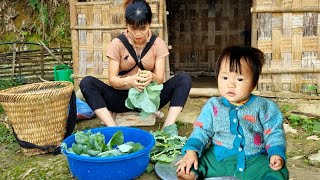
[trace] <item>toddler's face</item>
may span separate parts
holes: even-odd
[[[253,86],[253,73],[252,71],[244,59],[240,59],[241,67],[241,75],[240,72],[230,72],[229,64],[229,60],[225,58],[222,62],[220,67],[220,71],[218,77],[218,88],[220,95],[224,97],[230,102],[235,103],[243,101],[247,99],[250,95],[254,87]]]

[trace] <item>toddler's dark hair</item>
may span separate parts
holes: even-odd
[[[215,71],[215,75],[217,79],[219,74],[222,62],[225,58],[230,61],[230,66],[229,68],[231,72],[236,72],[241,74],[241,68],[240,59],[243,58],[249,66],[251,68],[253,75],[253,83],[254,87],[257,85],[259,78],[260,73],[261,75],[262,67],[265,63],[265,57],[264,53],[260,50],[256,48],[244,46],[229,46],[224,49],[216,63]]]
[[[148,23],[150,24],[152,20],[152,12],[149,4],[144,0],[125,0],[124,4],[125,8],[125,19],[127,24],[132,25],[135,27],[140,27]]]

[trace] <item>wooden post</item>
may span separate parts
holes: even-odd
[[[251,45],[252,47],[256,47],[256,49],[258,45],[257,42],[257,13],[252,13],[252,18],[251,23],[252,23],[251,27],[252,25],[251,30]]]
[[[15,67],[16,55],[16,43],[14,43],[13,46],[13,52],[12,67],[12,73],[11,77],[14,78],[15,71]]]
[[[70,0],[70,23],[71,35],[72,51],[73,67],[73,71],[75,75],[79,74],[79,55],[78,48],[79,50],[78,39],[78,30],[75,29],[75,26],[77,26],[77,19],[78,19],[76,6],[77,0]],[[79,85],[76,83],[79,81],[75,80],[75,86]]]
[[[44,56],[45,58],[44,53],[44,48],[45,47],[41,46],[41,58],[40,56],[41,60],[41,65],[40,66],[41,70],[41,74],[40,76],[43,80],[44,78]]]
[[[64,54],[63,49],[60,45],[59,47],[61,59],[61,61],[65,63]],[[69,64],[69,63],[68,62],[68,64]]]
[[[160,0],[160,7],[159,12],[160,20],[162,20],[163,21],[159,23],[162,23],[163,38],[164,40],[167,44],[169,46],[168,36],[167,19],[167,14],[168,16],[166,9],[166,1],[162,1]],[[170,65],[169,56],[167,56],[165,64],[165,80],[168,80],[170,76]],[[164,18],[161,18],[162,17]]]

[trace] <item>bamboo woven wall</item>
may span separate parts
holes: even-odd
[[[169,11],[168,20],[168,26],[169,44],[172,45],[172,50],[170,53],[170,67],[171,71],[179,71],[194,72],[203,71],[205,75],[213,75],[215,62],[224,47],[231,45],[245,44],[250,45],[250,35],[251,13],[250,15],[251,0],[183,0],[167,0],[167,11]]]
[[[75,85],[78,85],[80,80],[84,77],[88,75],[94,76],[108,83],[108,59],[106,56],[106,49],[109,43],[123,31],[125,30],[125,24],[123,12],[123,1],[119,0],[102,0],[96,1],[92,0],[89,2],[78,2],[78,0],[70,0],[71,33],[72,39]],[[164,18],[165,1],[159,0],[148,0],[153,13],[153,17],[151,27],[152,31],[167,41],[166,30],[166,22]],[[169,77],[169,65],[167,62],[166,77]]]
[[[267,63],[263,70],[263,74],[260,79],[257,90],[264,92],[280,92],[284,91],[299,92],[307,92],[308,86],[313,85],[320,87],[320,0],[254,0],[252,10],[252,45],[262,50],[267,55]]]

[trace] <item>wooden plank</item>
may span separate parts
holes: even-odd
[[[292,1],[294,0],[282,0],[282,9],[287,9],[292,8]]]
[[[105,1],[96,1],[90,2],[92,1],[88,2],[78,2],[74,4],[77,6],[85,6],[100,5],[106,5],[111,4],[109,3],[113,1],[107,0]]]
[[[282,53],[291,53],[292,51],[292,38],[284,38],[282,37],[281,45],[281,49]]]
[[[272,14],[270,13],[265,13],[263,14],[258,14],[258,40],[271,40],[272,38]]]
[[[301,68],[301,60],[299,61],[300,67],[296,68],[293,67],[289,69],[280,68],[276,69],[275,68],[269,69],[264,69],[262,70],[262,74],[296,74],[313,73],[318,73],[320,72],[320,68]]]
[[[283,32],[283,38],[290,38],[291,40],[292,34],[292,13],[282,13],[282,18],[283,16],[282,20],[283,22],[282,26]]]
[[[282,33],[282,29],[281,27],[282,23],[281,19],[282,15],[278,13],[273,13],[272,18],[272,57],[273,61],[280,61],[281,59],[281,54],[282,50],[281,47]]]
[[[318,5],[319,8],[319,0],[302,0],[302,3],[303,7],[309,7],[307,8],[311,7],[315,7],[315,5]]]
[[[292,51],[293,59],[294,61],[298,61],[301,60],[302,48],[302,28],[295,28],[293,29],[292,40]]]
[[[304,0],[293,0],[292,5],[292,9],[295,9],[296,10],[300,8],[303,9],[301,8],[303,3],[301,2]]]
[[[318,17],[318,13],[304,13],[303,16],[303,35],[304,37],[317,36]]]
[[[282,90],[281,86],[282,88],[281,76],[278,74],[272,74],[271,77],[272,75],[272,80],[273,90],[277,92],[282,91]]]
[[[258,40],[257,43],[257,47],[262,51],[265,53],[272,53],[272,41],[270,40]]]
[[[319,43],[318,38],[317,36],[313,36],[311,37],[303,37],[302,40],[302,52],[307,51],[313,51],[317,52],[319,47],[318,48],[320,41]]]
[[[257,14],[258,13],[252,13],[252,18],[251,23],[252,21],[251,28],[251,46],[253,47],[257,47],[255,48],[259,47],[258,44],[257,40],[258,40],[257,36],[258,28],[257,21],[258,23]]]
[[[162,30],[162,37],[163,39],[169,47],[168,34],[168,29],[167,14],[168,16],[166,9],[166,1],[160,1],[159,4],[159,8],[158,13],[159,17],[159,21],[158,23],[163,27]],[[165,78],[163,79],[168,80],[170,77],[170,67],[169,56],[167,56],[165,62],[165,75],[164,73]]]
[[[317,52],[318,56],[317,59],[320,60],[320,15],[318,15],[317,32],[318,41],[316,42],[318,42],[317,49],[318,47]],[[320,2],[319,5],[320,7]],[[320,87],[319,85],[318,87]],[[320,80],[320,77],[319,78]]]

